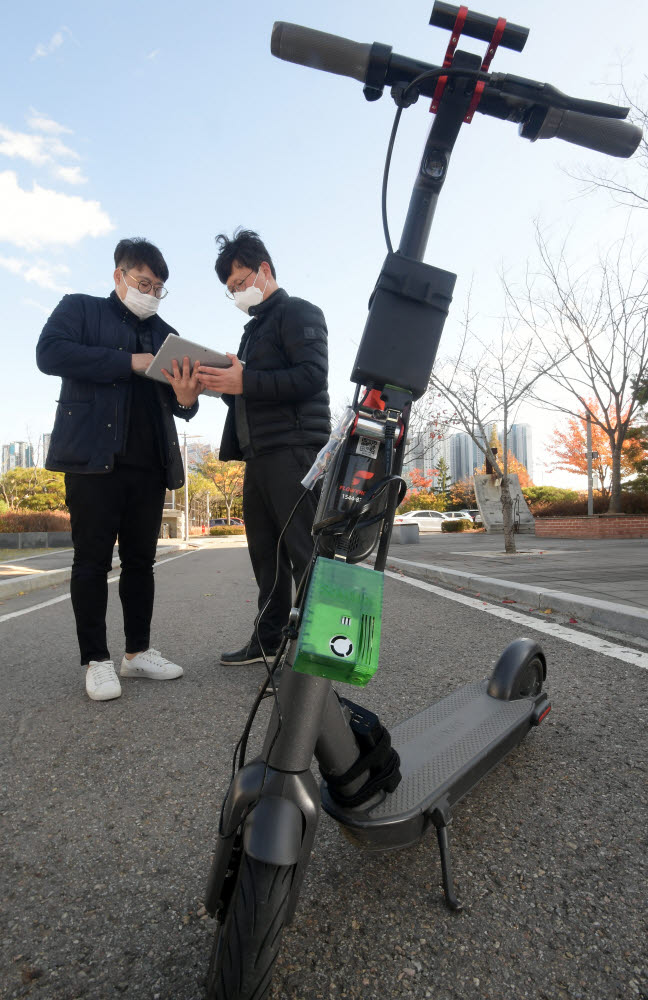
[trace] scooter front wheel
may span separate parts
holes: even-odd
[[[244,853],[241,860],[238,876],[224,921],[218,929],[213,946],[207,981],[207,1000],[262,1000],[267,994],[274,966],[279,950],[296,865],[279,866],[258,861]]]

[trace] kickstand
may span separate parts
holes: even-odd
[[[448,823],[445,816],[439,809],[435,809],[432,815],[432,819],[436,828],[441,864],[443,886],[446,905],[453,911],[459,911],[463,909],[463,905],[458,900],[454,890],[448,833]]]

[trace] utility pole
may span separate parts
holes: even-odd
[[[184,488],[184,513],[185,517],[184,538],[185,543],[189,541],[189,500],[188,496],[189,478],[188,459],[187,440],[202,438],[202,435],[194,435],[188,436],[185,430],[183,433],[183,458],[185,483]]]

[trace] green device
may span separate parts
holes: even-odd
[[[308,674],[365,687],[377,669],[379,652],[384,578],[382,573],[365,567],[319,556],[316,561],[306,597],[293,669]]]

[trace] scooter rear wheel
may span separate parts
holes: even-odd
[[[273,969],[279,950],[296,865],[278,866],[257,861],[243,853],[237,880],[224,921],[216,932],[207,979],[207,1000],[260,1000],[267,995]]]

